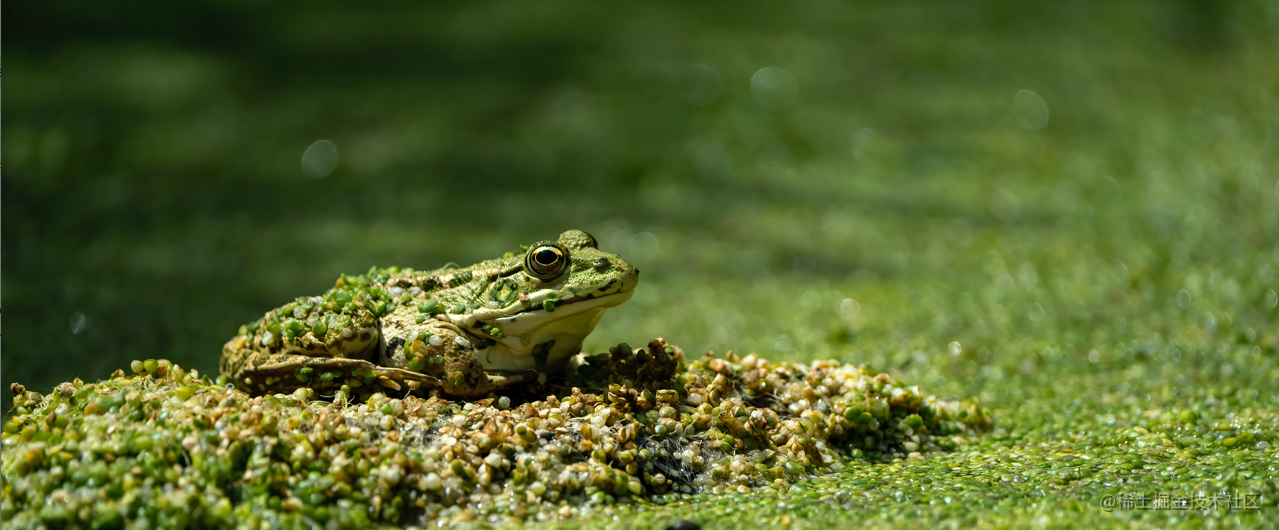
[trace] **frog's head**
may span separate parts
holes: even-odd
[[[494,275],[478,295],[485,305],[465,315],[449,315],[453,322],[493,342],[476,353],[485,369],[514,371],[531,369],[554,372],[579,350],[582,341],[595,327],[605,310],[629,300],[638,281],[638,270],[618,255],[600,250],[595,239],[581,230],[568,230],[555,241],[544,241],[531,245],[525,253],[506,258],[500,273]]]

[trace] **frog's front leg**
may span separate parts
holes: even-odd
[[[489,374],[476,356],[476,338],[469,335],[452,323],[435,320],[428,320],[422,323],[400,326],[391,325],[383,329],[385,344],[381,351],[380,363],[387,366],[425,374],[441,380],[440,390],[445,394],[464,397],[482,396],[502,387],[536,379],[536,372],[530,370],[519,374],[509,375]]]

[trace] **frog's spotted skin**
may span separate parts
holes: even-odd
[[[480,396],[500,387],[534,378],[538,372],[558,372],[594,327],[606,309],[628,301],[638,280],[638,271],[617,255],[598,250],[595,240],[585,232],[570,229],[553,242],[541,242],[518,254],[512,253],[465,268],[446,268],[426,272],[395,268],[371,270],[361,277],[344,276],[322,296],[304,297],[267,313],[262,319],[246,326],[222,348],[221,371],[241,388],[253,392],[287,391],[304,385],[323,389],[376,384],[395,389],[407,386],[409,390],[437,389],[449,395]]]

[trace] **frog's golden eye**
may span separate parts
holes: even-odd
[[[530,248],[526,256],[524,266],[526,272],[532,276],[544,281],[552,280],[562,274],[567,268],[569,261],[569,254],[567,249],[555,243],[546,242],[537,244]]]

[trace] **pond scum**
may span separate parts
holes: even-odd
[[[6,528],[277,527],[362,528],[372,526],[499,525],[578,518],[661,503],[687,495],[782,491],[841,462],[921,458],[923,452],[953,449],[966,438],[991,429],[992,421],[975,403],[942,401],[886,376],[832,361],[771,363],[755,355],[711,354],[686,364],[682,350],[658,338],[638,350],[622,344],[605,353],[579,358],[571,374],[474,402],[367,394],[316,396],[314,390],[254,397],[163,360],[134,361],[132,376],[118,369],[108,381],[62,383],[46,397],[14,383],[15,415],[3,425],[3,517]]]

